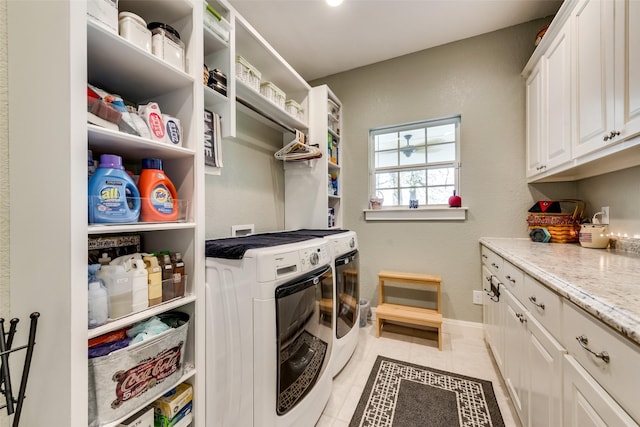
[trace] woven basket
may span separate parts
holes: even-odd
[[[564,199],[559,201],[563,207],[568,206],[567,212],[557,213],[528,213],[527,222],[529,225],[529,232],[535,228],[546,228],[551,236],[550,242],[555,243],[573,243],[579,241],[579,234],[586,207],[586,202],[574,199]]]

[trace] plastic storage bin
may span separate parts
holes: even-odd
[[[275,104],[279,107],[284,110],[285,106],[286,94],[279,88],[271,82],[267,81],[260,85],[260,93],[269,100]]]
[[[130,12],[119,12],[119,32],[120,36],[142,49],[150,53],[152,52],[151,31],[147,27],[146,22],[139,16]]]
[[[261,73],[244,58],[239,55],[236,58],[236,78],[244,83],[256,91],[260,92]]]
[[[304,110],[301,105],[296,102],[295,100],[290,99],[285,102],[285,111],[286,111],[291,115],[295,117],[300,121],[304,121]]]
[[[155,397],[175,386],[183,375],[185,346],[188,331],[189,315],[179,312],[170,312],[157,315],[160,319],[174,327],[154,337],[111,353],[105,356],[89,359],[88,367],[89,387],[89,417],[90,425],[102,425],[116,420],[153,401]]]
[[[185,45],[181,40],[178,32],[170,25],[158,22],[150,22],[147,27],[152,32],[152,54],[179,69],[185,72]]]

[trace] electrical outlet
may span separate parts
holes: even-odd
[[[476,304],[481,305],[482,303],[482,291],[474,290],[473,293],[473,303]]]
[[[610,224],[610,209],[607,205],[606,207],[601,207],[601,211],[603,212],[601,216],[601,224]]]

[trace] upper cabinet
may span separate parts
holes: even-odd
[[[640,32],[637,28],[640,21],[640,5],[630,0],[575,0],[564,2],[546,34],[522,73],[527,80],[527,176],[531,182],[576,180],[633,166],[640,164],[640,140],[636,137],[640,132],[640,83],[637,77],[640,66],[639,53],[632,48],[640,41]],[[529,83],[541,85],[538,93],[529,89]]]

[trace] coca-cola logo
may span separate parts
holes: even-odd
[[[111,379],[117,383],[115,390],[116,398],[111,404],[112,409],[116,409],[124,402],[140,395],[156,385],[180,369],[181,351],[183,342],[180,342],[177,346],[163,351],[154,357],[142,361],[137,365],[129,370],[116,372]]]

